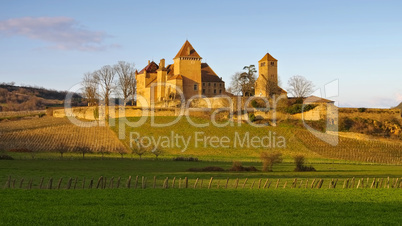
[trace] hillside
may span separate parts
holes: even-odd
[[[402,101],[398,106],[394,107],[400,109],[402,112]]]
[[[0,111],[24,111],[43,110],[47,107],[56,106],[62,106],[64,102],[64,99],[67,93],[66,91],[60,91],[47,89],[38,87],[18,86],[11,84],[2,83],[0,86]],[[82,100],[78,95],[74,95],[73,105],[85,105]]]

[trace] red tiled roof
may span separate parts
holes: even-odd
[[[201,73],[202,79],[201,77],[202,82],[223,82],[221,78],[216,75],[216,74],[210,67],[207,63],[202,63],[201,66]]]
[[[181,48],[175,57],[176,58],[182,57],[186,57],[201,58],[198,53],[197,53],[193,47],[189,42],[190,41],[186,41]]]
[[[145,70],[148,73],[156,73],[157,69],[158,71],[159,66],[153,61],[145,67],[139,72],[137,73],[139,74],[143,74]]]

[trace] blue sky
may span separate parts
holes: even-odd
[[[135,63],[137,69],[143,68],[149,60],[159,61],[163,57],[169,64],[187,38],[207,63],[229,84],[231,75],[242,70],[243,66],[257,63],[267,51],[279,60],[279,76],[285,89],[289,78],[294,75],[301,75],[312,81],[319,88],[334,80],[339,78],[339,97],[331,98],[338,101],[340,106],[366,107],[380,107],[387,108],[399,104],[402,100],[402,1],[377,0],[316,1],[137,1],[12,1],[0,0],[0,82],[15,82],[19,84],[34,85],[61,90],[66,90],[80,82],[84,73],[96,70],[104,65],[113,64],[121,60]]]

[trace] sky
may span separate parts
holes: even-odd
[[[232,1],[174,1],[110,1],[38,0],[34,1],[0,0],[0,82],[14,82],[18,85],[38,86],[59,90],[68,90],[81,81],[84,73],[95,71],[105,65],[112,65],[120,61],[132,62],[140,71],[150,59],[158,63],[161,58],[165,58],[168,63],[172,63],[174,57],[187,39],[199,54],[228,85],[233,74],[242,70],[244,66],[253,64],[257,66],[260,59],[268,52],[278,60],[278,72],[283,88],[287,89],[287,82],[293,75],[301,75],[314,83],[316,88],[320,89],[322,96],[336,101],[340,107],[362,107],[387,108],[398,105],[402,100],[402,1],[381,0],[275,1],[264,0]],[[324,91],[323,87],[337,80],[340,92]]]

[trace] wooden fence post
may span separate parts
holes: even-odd
[[[259,190],[261,187],[261,179],[259,179],[258,188]]]
[[[61,177],[58,183],[57,189],[60,189],[63,178]]]
[[[78,177],[76,177],[74,181],[74,187],[73,187],[75,191],[76,187],[78,181]]]
[[[118,177],[117,183],[116,187],[119,188],[120,184],[121,177]]]
[[[316,179],[314,179],[311,184],[310,188],[312,189],[314,186]]]
[[[24,183],[24,178],[22,178],[19,185],[19,189],[22,189],[23,181]]]
[[[6,182],[5,186],[3,187],[6,188],[10,188],[11,186],[10,182],[11,184],[11,176],[9,176],[7,181]]]
[[[66,189],[70,189],[71,187],[72,182],[72,178],[70,177],[68,181]]]
[[[114,186],[114,178],[113,176],[110,180],[109,184],[109,188],[113,188]]]
[[[308,179],[307,177],[305,187],[303,188],[307,189],[309,179],[308,181]]]
[[[185,177],[185,187],[187,190],[188,186],[188,179],[189,178]]]
[[[375,182],[375,178],[373,178],[373,181],[370,187],[372,189],[374,186]]]
[[[47,189],[52,189],[52,186],[53,178],[50,178],[48,184]]]
[[[44,178],[42,177],[39,185],[39,189],[42,189],[42,185],[43,185]]]
[[[130,175],[127,181],[126,187],[129,189],[131,184],[131,178],[132,178]]]
[[[264,184],[263,188],[264,190],[267,186],[269,179],[268,177],[266,181]]]
[[[85,178],[84,176],[82,183],[82,189],[85,189]]]
[[[211,177],[208,187],[208,189],[210,189],[212,185],[213,179],[213,177]]]
[[[135,187],[133,188],[137,189],[138,183],[138,175],[136,176]]]
[[[197,185],[199,178],[197,178],[194,185],[194,189],[198,188],[197,187]]]
[[[360,185],[361,181],[359,178],[359,180],[356,188],[358,189]]]
[[[30,179],[28,183],[27,189],[31,189],[32,187],[33,179]]]
[[[279,184],[280,179],[278,179],[276,184],[275,189],[277,189]]]
[[[174,188],[176,177],[174,177],[172,181],[172,188]]]
[[[253,180],[253,182],[250,188],[251,189],[253,189],[255,182],[255,180]]]
[[[201,179],[200,188],[204,187],[203,186],[203,179]]]
[[[182,182],[181,184],[182,180],[183,179],[179,178],[179,189],[181,189],[181,186]]]
[[[154,176],[153,181],[153,189],[157,188],[156,187],[156,176]]]
[[[226,185],[225,184],[225,189],[227,189],[228,188],[229,178],[227,178]]]
[[[246,178],[243,184],[242,189],[244,189],[247,182],[248,178]]]
[[[89,185],[89,187],[87,188],[92,189],[94,180],[94,178],[91,178]],[[85,185],[85,181],[82,183]],[[83,179],[85,180],[85,178]],[[85,188],[85,187],[84,186],[84,188]]]
[[[98,180],[97,184],[96,189],[100,188],[101,184],[102,179],[103,181],[103,176],[101,176]]]
[[[142,189],[145,189],[145,178],[146,177],[142,176]]]
[[[237,189],[238,187],[239,182],[239,178],[238,177],[235,181],[235,183],[234,188]]]
[[[285,181],[285,183],[283,187],[283,189],[285,189],[287,185],[287,181]]]

